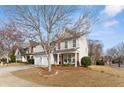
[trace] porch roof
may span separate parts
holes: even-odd
[[[70,48],[72,49],[68,49],[56,50],[54,53],[54,54],[59,53],[72,53],[76,51],[77,51],[78,48]]]
[[[35,52],[37,53],[33,53],[32,55],[45,55],[45,52]]]

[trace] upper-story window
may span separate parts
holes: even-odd
[[[69,42],[65,41],[65,48],[68,48],[68,43]]]
[[[31,47],[31,53],[33,53],[33,47]]]
[[[27,50],[28,52],[29,54],[29,49]]]
[[[18,52],[18,56],[20,53],[21,52]]]
[[[60,43],[58,43],[58,49],[62,48],[60,47]]]
[[[76,39],[73,39],[73,47],[76,47]]]

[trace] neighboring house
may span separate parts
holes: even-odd
[[[15,54],[16,58],[16,62],[17,61],[27,62],[29,59],[33,59],[33,54],[32,56],[33,52],[33,48],[37,45],[37,43],[33,41],[29,41],[29,45],[25,48],[20,48],[19,46],[16,50]]]
[[[3,53],[2,57],[1,55],[0,58],[1,59],[7,59],[7,57],[9,61],[10,59],[7,55],[9,54],[7,53]]]
[[[16,62],[17,61],[27,62],[26,49],[22,48],[17,48],[15,54],[16,58]]]
[[[78,65],[76,64],[81,65],[81,58],[85,56],[88,56],[88,47],[86,35],[81,34],[80,32],[66,31],[65,31],[62,36],[64,36],[61,42],[58,44],[53,52],[53,55],[51,55],[51,64],[75,64],[76,67]],[[33,54],[34,60],[34,64],[37,65],[48,66],[48,63],[47,58],[43,49],[41,45],[38,45],[34,47],[33,51],[35,52],[33,52],[34,56]]]

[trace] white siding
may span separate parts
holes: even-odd
[[[34,63],[35,65],[44,66],[48,66],[48,61],[46,56],[44,55],[34,55]],[[51,64],[54,64],[54,59],[52,55],[51,56]]]
[[[27,62],[27,60],[23,55],[22,58],[22,62]]]
[[[43,49],[41,45],[38,45],[34,48],[33,49],[34,53],[39,52],[43,52]]]
[[[79,59],[81,60],[82,57],[87,56],[88,56],[88,46],[86,36],[83,36],[79,38],[79,47],[80,45],[79,52]]]
[[[16,56],[16,60],[22,61],[22,57],[20,52],[19,49],[16,49],[15,56]]]
[[[73,48],[73,39],[69,40],[67,40],[68,44],[68,48],[65,48],[65,42],[64,41],[60,43],[60,50],[63,49],[69,49]],[[79,47],[79,39],[76,39],[76,47]],[[58,45],[57,48],[58,50]]]

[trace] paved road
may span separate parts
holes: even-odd
[[[112,64],[113,67],[118,67],[118,64]],[[124,64],[122,64],[121,63],[120,68],[124,68]]]
[[[32,65],[27,65],[25,66],[18,66],[4,67],[0,67],[0,87],[43,87],[43,85],[40,85],[27,81],[17,77],[11,74],[10,72],[21,70],[35,67]]]

